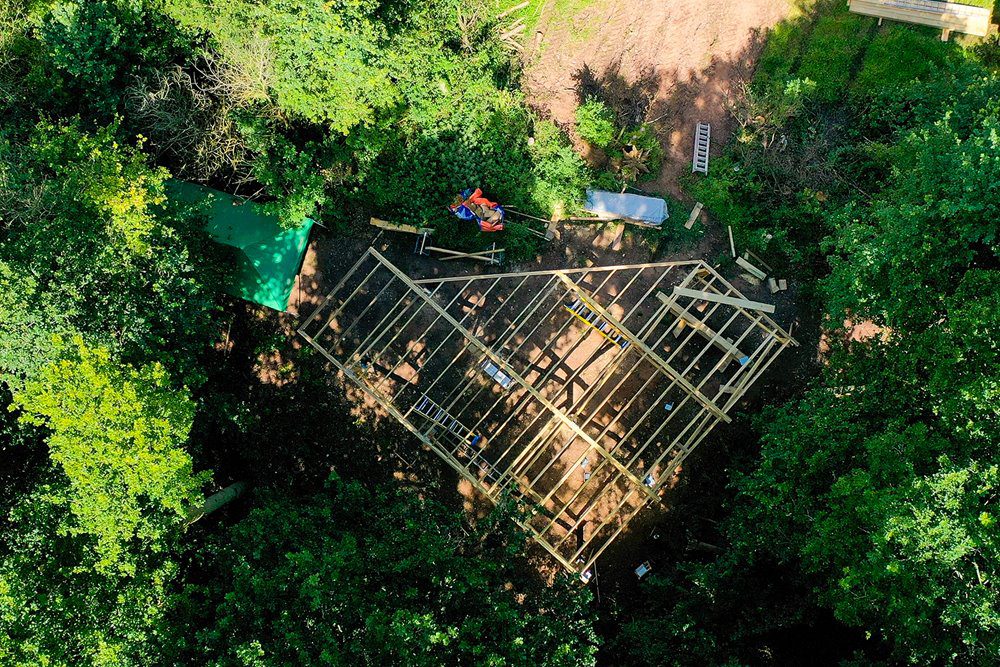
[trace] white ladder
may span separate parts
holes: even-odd
[[[692,173],[699,172],[708,175],[709,154],[711,129],[708,123],[699,122],[696,127],[692,167]]]

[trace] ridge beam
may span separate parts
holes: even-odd
[[[591,295],[561,274],[556,275],[592,310],[600,314],[604,319],[618,330],[634,347],[638,349],[667,375],[673,379],[700,402],[703,406],[725,422],[731,423],[732,419],[708,397],[703,394],[679,372],[640,339],[633,334],[616,318],[594,300]]]

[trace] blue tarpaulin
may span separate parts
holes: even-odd
[[[659,198],[594,190],[587,190],[586,210],[601,217],[609,219],[624,219],[652,225],[659,225],[669,217],[665,200]]]

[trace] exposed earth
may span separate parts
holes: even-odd
[[[788,0],[597,0],[575,3],[557,0],[546,2],[539,12],[533,35],[526,36],[524,87],[531,105],[563,126],[572,126],[576,106],[585,96],[598,93],[631,123],[653,122],[666,152],[662,173],[648,188],[681,198],[678,178],[691,168],[694,126],[701,120],[712,125],[713,155],[725,144],[731,130],[726,104],[727,93],[742,76],[748,78],[761,46],[764,32],[794,11]]]
[[[623,0],[576,0],[569,19],[563,12],[568,0],[548,0],[539,12],[533,33],[525,37],[526,74],[523,85],[531,105],[571,131],[576,106],[589,94],[600,94],[628,123],[653,122],[665,150],[664,165],[659,177],[641,187],[684,200],[679,178],[690,170],[694,126],[699,120],[712,123],[713,155],[727,143],[730,129],[725,97],[733,84],[743,77],[749,79],[765,30],[793,11],[785,0]],[[304,345],[293,330],[322,300],[348,266],[371,245],[414,278],[489,272],[491,268],[472,262],[442,262],[412,255],[412,235],[380,231],[361,222],[368,232],[354,239],[316,229],[285,322],[296,349]],[[699,258],[711,261],[730,252],[724,226],[702,215],[703,233],[700,240],[678,246],[658,244],[629,226],[620,250],[610,249],[617,225],[562,224],[557,236],[534,261],[505,268],[514,271],[609,265]],[[666,493],[659,512],[643,511],[601,560],[602,567],[617,574],[626,585],[647,539],[670,539],[664,510],[669,511],[674,490]],[[763,286],[751,285],[728,269],[723,272],[747,297],[777,304],[776,320],[783,326],[798,328],[794,279],[788,292],[771,295]],[[797,373],[814,355],[799,347],[788,351],[783,359],[740,404],[739,409],[753,413],[761,396],[777,391],[774,379],[787,372]],[[705,474],[720,474],[716,461],[726,458],[719,448],[724,442],[739,439],[730,427],[719,428],[690,461]],[[425,469],[446,468],[431,453],[408,452],[397,474],[408,477],[423,465],[410,458],[424,459]],[[456,476],[454,483],[468,510],[482,514],[490,505]],[[262,359],[258,371],[263,379],[276,382],[283,359]],[[673,207],[670,218],[684,221],[691,206]]]

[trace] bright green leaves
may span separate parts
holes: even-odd
[[[163,185],[167,171],[149,166],[138,147],[118,143],[115,125],[91,133],[83,131],[78,122],[60,123],[40,122],[23,141],[0,144],[0,219],[8,225],[0,249],[10,268],[11,281],[35,282],[40,285],[33,309],[69,314],[73,327],[91,339],[114,340],[123,356],[132,361],[155,357],[172,372],[182,371],[188,383],[195,383],[193,357],[204,346],[215,296],[212,275],[207,269],[213,258],[207,237],[197,229],[189,216],[165,207]]]
[[[615,119],[612,110],[603,103],[595,98],[589,98],[578,107],[575,114],[577,131],[582,138],[591,144],[602,149],[607,148],[615,139]]]
[[[165,372],[158,364],[135,369],[115,363],[106,349],[88,347],[79,339],[63,350],[62,357],[25,382],[15,394],[13,406],[23,412],[21,419],[26,423],[47,428],[50,456],[68,478],[68,500],[76,521],[72,531],[94,536],[100,556],[99,569],[131,571],[129,542],[136,539],[151,545],[183,517],[186,507],[198,500],[206,476],[193,474],[191,458],[182,448],[192,424],[194,406],[189,397],[170,388]]]
[[[278,71],[274,87],[279,106],[307,120],[329,124],[331,131],[345,135],[357,125],[373,123],[375,112],[389,108],[399,97],[380,62],[383,45],[383,28],[373,20],[374,2],[327,2],[320,0],[277,0],[266,4],[262,11],[264,34],[273,41]]]
[[[26,147],[41,177],[56,179],[62,193],[73,197],[73,206],[80,206],[80,213],[89,217],[93,224],[104,227],[73,230],[82,235],[103,235],[112,246],[135,256],[135,261],[149,258],[151,254],[150,240],[157,223],[152,209],[165,201],[163,182],[169,175],[165,169],[149,167],[139,145],[135,148],[120,146],[114,137],[115,127],[104,128],[95,134],[86,134],[74,125],[60,125],[44,122],[39,124],[31,141]]]

